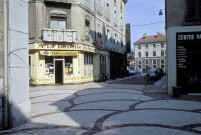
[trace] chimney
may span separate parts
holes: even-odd
[[[146,34],[147,36],[146,32],[143,36],[144,39],[146,39]]]
[[[156,37],[158,38],[160,34],[158,31]]]

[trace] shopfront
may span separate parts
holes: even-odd
[[[36,47],[31,49],[30,50],[30,59],[31,63],[30,68],[31,76],[36,80],[39,85],[60,84],[70,84],[77,83],[94,81],[94,73],[93,69],[94,65],[93,65],[95,49],[91,46],[77,45],[71,46],[73,45],[47,45],[43,44],[43,45],[39,44],[39,45],[34,44],[33,47]]]
[[[177,56],[177,85],[182,87],[183,93],[201,93],[201,65],[200,61],[201,55],[201,32],[179,32],[181,33],[177,33],[177,52],[176,50]]]

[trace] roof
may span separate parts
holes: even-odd
[[[159,33],[156,35],[148,36],[147,37],[145,33],[144,36],[135,42],[133,43],[137,44],[135,43],[139,43],[152,42],[164,40],[166,39],[165,35]]]

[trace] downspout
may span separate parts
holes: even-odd
[[[8,54],[8,12],[7,14],[8,10],[7,0],[4,0],[4,87],[3,91],[4,95],[4,128],[9,128],[9,107],[8,103],[9,105],[8,98],[9,100],[8,95],[8,56],[7,58]]]

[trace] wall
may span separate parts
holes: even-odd
[[[185,2],[186,4],[185,0],[166,0],[166,10],[167,8],[166,13],[167,11],[166,16],[167,21],[166,23],[167,27],[166,25],[167,29],[169,27],[182,26],[182,22],[183,24],[186,16],[186,7]]]
[[[29,72],[28,51],[28,0],[15,0],[15,2],[12,1],[14,0],[8,0],[8,14],[9,18],[8,25],[8,42],[9,40],[8,49],[8,56],[9,62],[8,67],[9,97],[10,110],[11,122],[11,127],[15,127],[24,123],[28,121],[30,117],[31,108],[31,104],[29,98]]]

